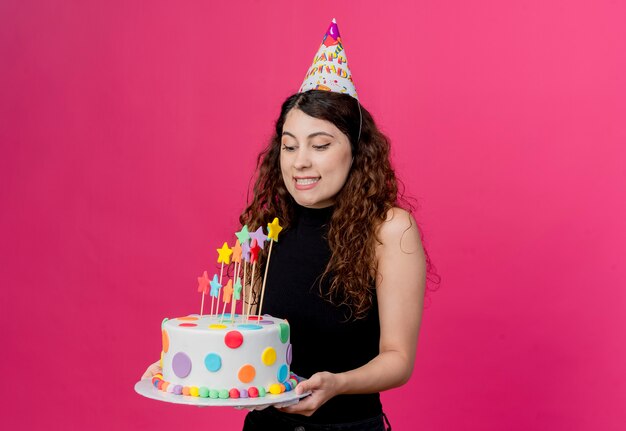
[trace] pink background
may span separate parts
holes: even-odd
[[[230,409],[203,409],[159,403],[134,394],[133,385],[149,363],[159,358],[161,318],[199,311],[195,277],[213,266],[217,247],[233,236],[257,153],[270,135],[281,101],[298,89],[331,17],[337,18],[361,100],[392,139],[395,167],[420,206],[416,216],[424,228],[428,249],[443,279],[440,289],[429,295],[413,377],[407,385],[382,396],[395,430],[621,430],[626,422],[626,265],[626,32],[624,3],[600,0],[500,2],[496,1],[340,2],[247,1],[243,2],[35,1],[5,0],[0,3],[0,203],[2,295],[0,302],[2,428],[104,430],[198,428],[240,429],[244,413]]]

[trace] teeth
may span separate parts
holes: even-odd
[[[311,178],[307,179],[296,179],[296,183],[300,185],[307,185],[315,183],[320,179],[318,178]]]

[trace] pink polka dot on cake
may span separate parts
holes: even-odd
[[[196,327],[197,325],[198,324],[190,323],[182,323],[177,326],[184,327]]]
[[[224,341],[226,345],[230,348],[234,349],[239,347],[242,345],[243,341],[243,335],[238,331],[234,330],[229,332],[225,335]]]

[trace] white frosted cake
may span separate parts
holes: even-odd
[[[151,381],[158,389],[172,394],[216,398],[241,398],[265,396],[266,393],[279,394],[293,389],[300,379],[290,372],[291,356],[290,329],[288,321],[265,315],[260,319],[254,316],[244,320],[237,314],[233,320],[227,313],[223,318],[219,315],[193,315],[171,319],[164,319],[162,326],[162,335],[163,343],[161,361],[163,374],[155,376]]]

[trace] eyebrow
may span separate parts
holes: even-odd
[[[318,136],[326,136],[330,137],[334,139],[335,137],[331,134],[326,132],[320,131],[319,132],[315,132],[309,135],[308,136],[309,139]],[[282,136],[288,135],[297,140],[297,138],[291,133],[287,131],[283,131]]]

